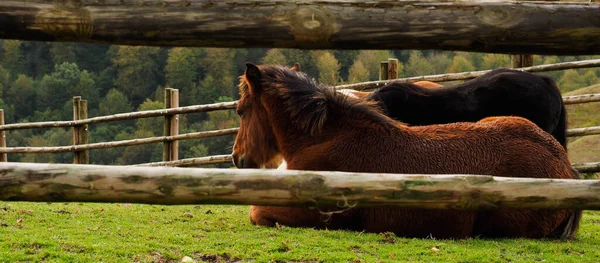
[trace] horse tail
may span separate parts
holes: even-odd
[[[563,223],[552,233],[549,235],[552,237],[564,239],[569,238],[573,238],[579,227],[580,221],[582,217],[582,210],[571,210],[571,215],[563,221]],[[573,175],[573,179],[581,179],[578,171],[570,167]]]
[[[558,87],[553,79],[547,76],[540,76],[546,83],[554,88],[560,100],[561,109],[558,122],[551,134],[563,147],[566,152],[567,148],[567,138],[566,140],[567,122],[566,109],[564,104],[562,100],[562,96]]]

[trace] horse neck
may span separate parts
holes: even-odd
[[[378,116],[377,114],[359,113],[337,109],[334,116],[329,116],[323,128],[319,133],[312,135],[308,132],[302,131],[296,127],[288,113],[284,110],[284,104],[280,101],[274,101],[267,109],[271,123],[271,127],[274,133],[279,149],[285,160],[292,160],[295,155],[302,150],[309,147],[330,142],[341,136],[354,132],[378,134],[389,133],[393,133],[397,135],[404,133],[409,134],[406,130],[396,128],[398,127],[408,127],[404,125],[396,122],[384,115]],[[369,132],[370,128],[374,131]]]

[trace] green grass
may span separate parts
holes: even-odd
[[[107,204],[0,202],[0,262],[34,261],[61,262],[180,262],[185,255],[199,261],[216,262],[254,261],[259,262],[317,261],[322,262],[535,262],[539,261],[556,262],[598,262],[600,258],[600,212],[590,211],[585,213],[577,239],[568,241],[517,239],[491,239],[443,240],[399,238],[390,233],[372,234],[343,231],[317,230],[284,227],[279,229],[253,226],[248,221],[248,206],[225,206],[215,205],[189,206],[170,206],[127,204]]]
[[[598,162],[600,161],[600,135],[589,135],[591,136],[575,137],[569,138],[568,149],[569,157],[573,163]],[[578,104],[572,105],[567,105],[568,128],[574,128],[596,126],[600,126],[600,102],[595,102],[593,103]],[[595,85],[572,91],[564,94],[565,96],[595,93],[600,93],[600,85]]]
[[[586,211],[576,240],[564,241],[551,240],[505,239],[496,240],[486,239],[448,240],[414,239],[400,238],[388,233],[373,234],[339,231],[303,229],[284,227],[279,229],[253,226],[248,221],[248,206],[225,206],[213,205],[191,206],[174,206],[109,204],[0,202],[0,262],[177,262],[187,255],[198,261],[215,262],[253,261],[258,262],[316,261],[321,262],[570,262],[600,262],[600,211]],[[569,145],[569,155],[574,163],[600,161],[600,135],[571,138]],[[570,128],[600,125],[600,102],[567,106]],[[600,93],[600,84],[570,92],[564,95]]]

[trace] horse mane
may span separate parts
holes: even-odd
[[[314,135],[320,134],[328,121],[334,115],[350,114],[356,116],[364,116],[371,121],[379,123],[391,123],[391,119],[382,114],[377,103],[372,101],[348,99],[346,95],[336,92],[334,88],[317,82],[315,79],[302,72],[293,71],[285,67],[276,65],[260,65],[263,79],[263,84],[268,83],[271,85],[264,85],[265,91],[272,95],[277,96],[282,99],[284,106],[284,110],[289,116],[292,123],[302,131]]]

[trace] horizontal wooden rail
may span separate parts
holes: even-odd
[[[169,115],[204,112],[218,110],[235,109],[238,101],[233,101],[231,102],[225,102],[202,105],[198,105],[181,107],[155,110],[142,111],[126,113],[122,113],[111,115],[96,117],[75,121],[61,121],[47,122],[25,123],[19,123],[3,125],[0,126],[0,130],[8,130],[23,129],[38,128],[61,127],[68,127],[87,124],[101,123],[104,122],[125,120]]]
[[[547,1],[450,1],[444,0],[414,1],[310,0],[298,1],[276,0],[168,0],[101,0],[1,0],[0,5],[0,30],[2,38],[42,41],[63,41],[127,45],[185,46],[247,48],[251,47],[274,48],[335,49],[437,49],[495,53],[576,55],[577,54],[600,54],[600,4]]]
[[[232,155],[216,155],[210,156],[184,159],[173,161],[167,161],[150,163],[135,165],[138,166],[159,166],[182,167],[196,166],[214,164],[232,163]]]
[[[365,82],[352,84],[339,85],[334,88],[338,89],[370,90],[378,88],[393,82],[400,82],[411,83],[419,81],[426,81],[439,82],[474,79],[489,72],[492,70],[484,70],[480,71],[455,73],[451,73],[402,78],[386,80]],[[559,70],[583,68],[598,67],[600,66],[600,59],[596,59],[592,60],[588,60],[558,63],[552,64],[540,65],[514,69],[527,72],[542,72]]]
[[[443,175],[358,173],[310,171],[242,169],[214,169],[158,167],[111,166],[60,164],[0,163],[0,200],[7,201],[64,202],[123,202],[157,204],[241,204],[287,206],[337,207],[341,204],[360,207],[371,206],[391,206],[413,208],[474,210],[504,208],[578,209],[589,209],[600,210],[600,180],[573,180],[494,177],[487,175]]]
[[[237,101],[198,105],[165,109],[142,111],[95,117],[76,121],[55,121],[49,122],[19,123],[0,125],[0,131],[22,129],[61,127],[68,127],[113,121],[181,114],[213,111],[218,110],[234,109],[237,105]],[[335,86],[336,89],[352,89],[359,90],[374,89],[392,82],[415,82],[424,80],[438,82],[456,80],[463,80],[475,78],[489,72],[489,70],[482,71],[455,73],[422,76],[379,81],[375,81]],[[530,72],[539,72],[577,68],[600,67],[600,58],[593,60],[588,60],[542,65],[517,69]],[[584,94],[586,95],[568,96],[564,96],[565,104],[571,104],[593,102],[600,101],[600,94]]]
[[[600,134],[600,126],[595,126],[591,127],[578,128],[568,129],[567,131],[567,137],[584,136]]]
[[[165,136],[144,138],[109,142],[65,146],[49,147],[12,147],[0,148],[0,153],[52,153],[71,152],[85,150],[103,149],[110,148],[130,146],[163,142],[167,141],[184,140],[203,138],[237,134],[238,128],[230,128],[221,130],[207,131],[183,134],[174,136]]]
[[[591,173],[600,172],[600,162],[594,162],[590,163],[584,163],[574,164],[572,165],[574,169],[575,169],[582,173]]]
[[[215,156],[210,156],[195,158],[191,158],[174,161],[164,162],[160,162],[141,164],[135,166],[160,166],[181,167],[185,167],[205,165],[212,164],[219,164],[232,163],[233,159],[231,155],[213,155]],[[594,162],[590,163],[580,163],[572,164],[573,168],[583,173],[587,173],[600,172],[600,162]]]
[[[239,127],[227,129],[190,133],[173,136],[164,136],[135,139],[87,144],[65,146],[45,147],[0,147],[0,153],[51,153],[72,152],[86,150],[102,149],[120,147],[148,144],[163,142],[168,141],[183,140],[203,138],[220,136],[237,134]],[[592,127],[576,128],[567,130],[567,137],[584,136],[600,134],[600,126],[594,126]],[[170,163],[168,162],[160,162],[163,163]],[[157,164],[154,166],[161,166]]]
[[[577,104],[593,102],[600,102],[600,94],[584,94],[584,95],[564,96],[563,99],[564,104]]]

